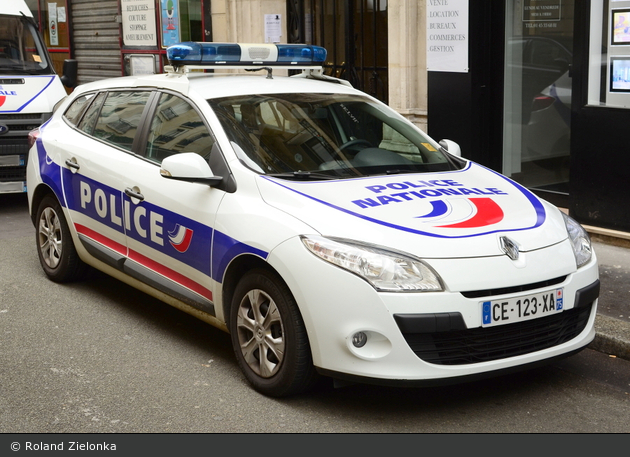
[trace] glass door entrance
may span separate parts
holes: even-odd
[[[503,173],[530,189],[562,194],[568,194],[571,128],[570,124],[572,75],[574,0],[506,0],[506,38],[505,48]]]

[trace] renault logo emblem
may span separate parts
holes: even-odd
[[[502,250],[507,254],[510,259],[514,261],[518,260],[519,256],[519,249],[515,242],[509,238],[505,236],[500,236],[500,245]]]

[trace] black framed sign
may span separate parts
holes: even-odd
[[[630,8],[625,9],[617,9],[611,10],[611,45],[630,45]]]
[[[610,57],[609,86],[609,92],[623,92],[630,93],[630,55],[628,56],[614,56]]]

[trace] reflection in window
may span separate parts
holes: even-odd
[[[34,24],[29,21],[25,18],[17,16],[3,16],[0,26],[0,73],[5,74],[28,74],[32,75],[41,74],[50,74],[52,70],[46,51],[41,42],[37,37],[38,33]]]
[[[146,149],[146,157],[158,163],[172,154],[183,152],[194,152],[208,158],[214,142],[214,140],[196,110],[186,101],[172,94],[162,94],[157,109],[156,114],[152,121]]]
[[[93,131],[97,118],[99,112],[104,99],[107,93],[103,92],[98,94],[90,106],[81,120],[78,126],[79,129],[87,134],[91,135]]]
[[[267,95],[251,95],[209,100],[211,106],[219,118],[240,160],[247,166],[257,172],[270,174],[302,172],[317,172],[318,176],[325,174],[332,176],[360,176],[408,171],[421,172],[450,170],[457,167],[421,132],[365,97],[338,94],[332,97],[328,94],[271,94]]]
[[[127,150],[131,151],[135,135],[145,106],[151,92],[147,91],[134,91],[132,92],[110,92],[107,97],[104,103],[94,130],[93,135],[98,138]]]
[[[573,58],[574,0],[563,0],[559,9],[560,2],[546,2],[548,9],[533,0],[522,2],[506,2],[506,36],[505,45],[503,133],[503,173],[528,188],[556,194],[568,194],[570,162],[572,76],[570,70]]]
[[[73,125],[77,125],[78,121],[90,102],[94,97],[95,93],[91,93],[77,98],[70,106],[65,113],[64,116],[68,122],[69,122]]]

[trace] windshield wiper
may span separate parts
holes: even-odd
[[[335,176],[328,174],[319,172],[303,171],[291,171],[293,172],[278,173],[268,174],[267,176],[290,179],[301,180],[325,180],[338,179],[340,176]]]
[[[0,68],[0,73],[5,74],[8,70],[12,70],[8,73],[15,73],[30,74],[34,75],[43,73],[43,69],[26,68],[22,65],[18,64],[10,64],[8,65],[2,64]]]

